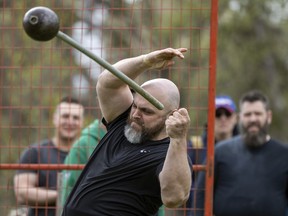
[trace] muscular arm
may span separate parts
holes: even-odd
[[[111,73],[106,70],[101,73],[97,82],[96,88],[100,106],[102,114],[107,122],[111,121],[120,114],[127,110],[132,103],[133,99],[129,86],[116,77]],[[136,57],[122,60],[113,65],[116,68],[125,74],[132,79],[134,79],[145,70],[149,68],[149,66],[143,63],[143,56]]]
[[[56,203],[57,195],[57,191],[38,187],[37,188],[38,182],[37,174],[33,173],[21,173],[14,176],[14,190],[16,198],[18,202],[18,203],[23,204],[34,206],[42,206],[53,205]]]
[[[189,197],[190,190],[192,182],[191,175],[191,170],[189,164],[187,153],[187,133],[190,121],[189,116],[187,110],[182,108],[174,112],[166,121],[166,129],[168,134],[170,138],[170,143],[164,165],[159,177],[161,188],[161,194],[162,200],[164,205],[170,208],[174,208],[179,206],[185,203]]]
[[[126,110],[131,105],[133,101],[133,97],[129,88],[127,85],[107,70],[104,70],[100,75],[97,82],[96,88],[99,102],[102,113],[107,122],[110,122]],[[186,47],[177,49],[168,48],[161,50],[155,51],[148,54],[126,59],[120,61],[113,65],[116,68],[132,79],[134,79],[147,69],[163,69],[170,66],[174,64],[173,59],[176,55],[180,58],[184,58],[182,53],[187,51]]]

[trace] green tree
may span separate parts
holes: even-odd
[[[273,123],[271,129],[273,135],[282,140],[288,140],[284,130],[286,123],[284,116],[287,111],[287,87],[286,83],[287,77],[287,49],[284,48],[288,46],[287,35],[287,11],[285,15],[285,6],[287,9],[287,3],[281,0],[255,0],[251,1],[226,0],[220,1],[219,10],[218,51],[217,91],[231,94],[236,100],[246,91],[253,89],[260,89],[269,96],[274,114]]]

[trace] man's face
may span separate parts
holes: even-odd
[[[76,139],[79,135],[82,128],[83,124],[84,109],[82,105],[77,104],[73,103],[68,103],[64,102],[60,104],[59,104],[54,114],[54,118],[53,121],[56,131],[57,134],[60,139],[67,141],[71,140],[72,141]]]
[[[125,135],[128,140],[132,143],[142,143],[147,140],[157,140],[162,139],[162,137],[166,132],[165,122],[167,115],[164,110],[159,110],[149,103],[148,101],[141,97],[136,95],[134,98],[134,101],[127,124],[125,128]]]
[[[244,102],[241,107],[240,118],[240,122],[241,130],[244,136],[245,142],[248,146],[252,147],[256,147],[261,145],[265,143],[267,138],[268,132],[268,127],[271,122],[272,118],[272,116],[271,111],[267,111],[265,108],[264,104],[260,101],[257,101],[253,102]]]
[[[215,127],[214,129],[215,133],[215,137],[228,137],[231,135],[232,137],[233,130],[235,125],[237,121],[237,117],[235,112],[231,112],[224,108],[220,108],[216,109]]]

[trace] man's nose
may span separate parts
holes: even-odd
[[[255,114],[251,114],[249,119],[251,122],[255,122],[257,120],[257,116]]]
[[[141,114],[140,116],[140,111],[137,109],[136,108],[132,114],[132,117],[138,119],[136,118],[140,118]]]

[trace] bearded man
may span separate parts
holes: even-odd
[[[103,117],[103,122],[107,129],[107,133],[96,147],[67,200],[62,215],[67,216],[151,216],[157,214],[158,208],[163,204],[168,207],[173,208],[183,205],[188,199],[191,186],[191,164],[187,152],[187,136],[190,120],[188,111],[184,108],[180,108],[180,95],[178,87],[170,80],[161,78],[153,79],[146,82],[140,86],[161,102],[164,106],[163,110],[159,110],[137,93],[132,93],[129,86],[106,70],[99,76],[96,87],[98,99]],[[147,54],[121,60],[113,66],[133,80],[149,69],[164,69],[174,64],[174,57],[183,58],[186,48],[156,50]]]
[[[275,139],[272,139],[268,132],[268,128],[272,121],[272,112],[270,109],[268,98],[260,91],[254,90],[243,95],[240,100],[240,104],[239,122],[241,131],[241,135],[229,140],[218,143],[215,149],[214,197],[214,216],[284,216],[287,207],[288,159],[288,147]],[[203,208],[204,199],[203,192],[197,193],[197,208]],[[204,188],[205,173],[201,172],[197,181],[198,188]],[[203,211],[198,211],[195,215],[203,215]]]

